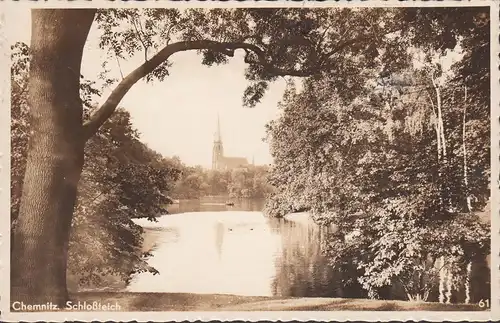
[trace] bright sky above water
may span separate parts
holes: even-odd
[[[242,95],[247,83],[244,77],[244,65],[242,53],[238,53],[227,65],[210,67],[201,65],[201,57],[193,51],[177,53],[171,58],[172,66],[169,77],[163,82],[148,84],[144,81],[137,83],[124,98],[120,105],[130,111],[134,125],[141,134],[141,139],[153,149],[167,157],[178,156],[188,165],[201,165],[205,167],[211,167],[213,137],[216,127],[217,114],[219,113],[225,154],[229,156],[247,157],[250,162],[254,158],[256,164],[267,164],[272,162],[267,143],[262,141],[265,135],[265,124],[276,117],[278,112],[277,105],[283,94],[285,82],[281,80],[272,85],[264,99],[255,109],[242,108]],[[84,52],[82,73],[87,79],[95,80],[102,71],[101,63],[106,56],[98,47],[98,32],[93,24]],[[31,26],[30,12],[26,9],[19,9],[16,15],[11,15],[17,26]],[[140,54],[126,62],[119,62],[124,76],[142,63],[144,59]],[[30,43],[30,27],[17,29],[12,40]],[[109,68],[113,69],[113,76],[120,78],[118,64],[114,61],[110,61]],[[101,102],[107,97],[109,91],[104,93]]]

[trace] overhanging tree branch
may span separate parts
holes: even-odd
[[[269,61],[263,49],[256,45],[243,42],[233,42],[227,43],[208,40],[200,40],[196,41],[180,41],[166,46],[150,59],[145,62],[125,77],[115,88],[101,107],[91,115],[90,119],[84,124],[84,128],[85,140],[88,140],[113,113],[116,109],[119,103],[134,84],[142,78],[150,73],[168,59],[172,54],[183,51],[207,49],[223,53],[229,56],[233,55],[235,50],[241,49],[255,53],[258,59],[255,63],[262,65],[268,73],[278,76],[282,76],[286,75],[300,77],[305,77],[313,74],[319,72],[319,68],[297,69],[283,69],[276,67]]]
[[[307,67],[301,68],[280,68],[274,65],[272,60],[261,47],[255,44],[245,42],[245,40],[252,39],[262,42],[262,38],[251,34],[250,36],[242,37],[239,41],[231,42],[222,42],[210,40],[180,41],[167,45],[150,59],[145,62],[125,77],[117,86],[110,95],[102,106],[96,111],[84,125],[85,140],[87,140],[96,133],[100,126],[112,115],[120,101],[135,83],[153,71],[164,62],[172,55],[177,52],[192,50],[200,50],[204,49],[218,52],[228,56],[233,56],[236,49],[243,49],[246,53],[245,58],[245,62],[262,66],[268,75],[277,76],[283,76],[306,77],[320,73],[325,62],[335,54],[354,44],[368,40],[373,36],[365,35],[348,40],[339,41],[330,52],[321,54],[320,59],[314,62]],[[249,56],[250,52],[256,55],[256,60],[251,60]]]

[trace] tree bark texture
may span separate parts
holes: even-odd
[[[31,111],[31,133],[18,222],[14,233],[15,241],[12,254],[11,280],[12,284],[11,302],[20,301],[30,304],[43,304],[48,302],[63,304],[67,299],[66,272],[69,235],[73,211],[76,199],[77,187],[84,161],[84,146],[82,120],[83,107],[80,98],[80,73],[83,50],[96,10],[78,9],[33,9],[32,14],[32,30],[31,49],[32,53],[28,89]]]

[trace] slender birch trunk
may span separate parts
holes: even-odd
[[[433,78],[431,80],[436,93],[436,103],[438,123],[439,135],[441,136],[441,140],[442,152],[444,158],[446,158],[447,153],[446,148],[446,142],[444,130],[442,107],[441,92],[439,86],[435,81]]]
[[[447,290],[446,295],[447,299],[446,303],[449,304],[450,304],[452,300],[453,290],[453,275],[452,271],[448,269],[447,272],[447,278],[446,276],[447,282]]]
[[[472,270],[472,262],[469,262],[466,269],[465,288],[465,304],[469,304],[471,299],[470,294],[470,278]]]
[[[470,212],[472,211],[471,198],[469,194],[468,171],[467,161],[466,138],[466,123],[467,101],[467,88],[468,87],[464,86],[464,97],[463,120],[463,169],[465,190],[467,211]],[[465,287],[465,302],[467,305],[470,301],[470,278],[472,266],[472,262],[469,262],[466,268]]]
[[[442,130],[442,114],[440,94],[439,90],[436,85],[433,78],[431,78],[432,84],[434,89],[437,96],[435,105],[431,95],[428,92],[429,99],[431,103],[433,113],[436,119],[435,129],[436,133],[437,147],[437,152],[438,174],[439,182],[438,184],[441,188],[441,182],[440,180],[442,176],[441,165],[443,157],[445,157],[445,149],[444,147],[445,143],[443,139],[444,138]],[[445,298],[445,281],[446,277],[445,260],[444,256],[441,256],[438,264],[439,270],[439,302],[444,304]],[[441,195],[440,200],[441,204],[444,202]]]
[[[471,198],[469,194],[468,171],[467,161],[466,140],[466,123],[467,101],[467,88],[468,87],[464,86],[464,97],[463,120],[463,166],[464,182],[466,193],[466,199],[467,211],[470,212],[472,211],[471,202]]]
[[[435,130],[436,130],[437,144],[437,150],[438,160],[438,164],[440,164],[442,156],[441,155],[441,140],[439,127],[440,126],[436,125]],[[440,171],[439,172],[440,174]]]
[[[439,301],[440,303],[444,303],[445,299],[445,295],[444,294],[445,288],[444,283],[446,276],[445,264],[445,260],[444,256],[441,256],[440,261],[440,265],[439,263],[440,268],[439,273]]]

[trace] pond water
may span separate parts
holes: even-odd
[[[228,294],[252,296],[336,297],[367,297],[365,291],[358,285],[353,273],[341,273],[333,271],[321,251],[321,243],[332,229],[316,226],[306,214],[294,214],[284,219],[271,219],[264,216],[261,211],[263,204],[263,200],[234,200],[234,206],[225,206],[225,199],[212,198],[193,201],[183,201],[169,208],[170,214],[158,218],[158,222],[154,223],[142,219],[135,221],[146,229],[146,238],[152,249],[152,256],[149,260],[149,264],[158,270],[160,274],[141,273],[133,277],[127,289],[133,292],[171,292],[209,294]],[[405,297],[392,288],[384,298],[399,299]]]
[[[339,284],[321,251],[319,242],[326,237],[328,229],[318,227],[304,214],[297,214],[287,220],[266,218],[262,213],[263,200],[234,200],[234,206],[225,206],[226,199],[211,198],[193,201],[183,201],[168,208],[171,214],[160,217],[156,224],[142,219],[136,222],[147,229],[148,238],[152,240],[153,254],[148,263],[159,271],[159,275],[144,273],[134,276],[128,287],[128,291],[145,292],[178,292],[231,294],[253,296],[363,296],[358,292],[348,291]]]

